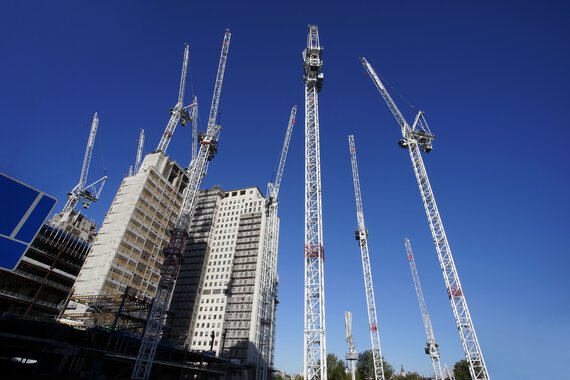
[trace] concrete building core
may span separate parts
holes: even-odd
[[[146,156],[138,173],[123,180],[102,225],[75,283],[75,295],[112,295],[124,293],[126,286],[137,292],[141,297],[154,298],[160,275],[160,270],[163,260],[161,250],[169,238],[169,232],[173,227],[180,212],[183,192],[188,184],[188,176],[185,170],[161,152],[155,152]],[[73,310],[74,313],[81,310]]]
[[[50,223],[57,226],[61,229],[89,243],[92,243],[97,233],[97,227],[96,223],[81,213],[73,209],[72,210],[55,214],[51,220]]]

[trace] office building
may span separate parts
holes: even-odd
[[[242,365],[248,377],[253,375],[259,352],[259,333],[262,321],[261,313],[262,275],[263,245],[265,230],[265,198],[258,188],[254,187],[225,191],[218,187],[201,192],[194,216],[183,263],[173,295],[168,323],[170,340],[194,350],[214,351],[219,356],[232,359]],[[275,271],[275,260],[271,270]]]

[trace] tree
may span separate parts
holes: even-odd
[[[373,356],[371,349],[363,352],[359,353],[356,366],[356,374],[357,380],[375,380],[375,376]],[[394,375],[394,369],[391,364],[387,362],[384,358],[382,358],[385,378],[386,380],[391,379]]]
[[[472,379],[469,368],[469,365],[466,359],[464,359],[457,362],[456,362],[453,368],[454,374],[456,380],[470,380]]]
[[[338,359],[336,355],[332,353],[327,353],[327,380],[348,380],[347,375],[347,369],[346,365],[343,361]]]
[[[405,376],[397,375],[392,377],[391,380],[424,380],[427,378],[425,378],[418,373],[416,372],[407,372]]]

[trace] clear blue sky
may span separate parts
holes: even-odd
[[[206,123],[223,31],[229,27],[233,33],[221,104],[223,130],[218,154],[203,185],[221,184],[226,189],[255,185],[264,189],[276,165],[291,105],[298,104],[300,112],[293,136],[281,191],[280,298],[278,317],[276,366],[291,373],[303,370],[303,182],[304,178],[302,50],[306,43],[306,24],[318,24],[324,52],[324,87],[320,97],[327,333],[328,351],[345,357],[344,310],[353,311],[355,341],[359,351],[370,347],[359,249],[353,237],[356,221],[347,136],[354,133],[356,140],[383,352],[392,365],[429,374],[432,365],[423,351],[425,337],[403,245],[404,236],[411,239],[444,363],[451,365],[463,355],[408,154],[397,146],[400,130],[357,59],[362,55],[409,101],[423,110],[437,139],[426,163],[489,370],[493,380],[559,378],[566,370],[570,339],[568,286],[570,156],[567,149],[570,76],[570,5],[561,1],[398,2],[354,1],[332,5],[327,2],[200,2],[178,1],[52,2],[4,1],[0,15],[0,170],[61,199],[57,208],[63,207],[66,193],[77,183],[92,114],[99,111],[100,125],[89,177],[94,181],[106,171],[110,178],[101,200],[86,213],[100,223],[122,179],[134,159],[139,128],[146,129],[146,152],[155,149],[168,119],[168,110],[176,102],[183,44],[189,42],[192,83],[188,85],[187,100],[192,91],[199,97],[202,125]],[[167,153],[186,166],[190,156],[190,131],[179,127]],[[403,112],[411,118],[408,105],[393,93]]]

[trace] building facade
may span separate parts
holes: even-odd
[[[188,183],[188,176],[185,170],[161,152],[155,152],[146,156],[139,170],[135,175],[127,177],[122,182],[75,283],[75,296],[94,296],[123,294],[127,289],[145,298],[154,297],[160,276],[160,270],[163,259],[161,251],[169,237],[169,231],[173,228],[181,208],[183,192]],[[66,314],[81,312],[82,305],[70,303]]]
[[[91,247],[90,241],[81,238],[96,230],[96,224],[77,212],[73,219],[64,225],[57,225],[51,221],[44,224],[14,271],[0,270],[0,310],[5,313],[34,317],[44,316],[57,317],[70,292],[82,265]]]
[[[260,308],[262,290],[262,270],[264,257],[263,246],[266,219],[264,195],[255,187],[226,191],[217,187],[201,192],[190,230],[190,238],[185,252],[184,261],[173,295],[169,323],[171,340],[192,350],[213,351],[219,356],[239,362],[251,377],[259,359],[260,340],[259,336],[262,320]],[[271,270],[275,270],[276,261],[271,260]]]

